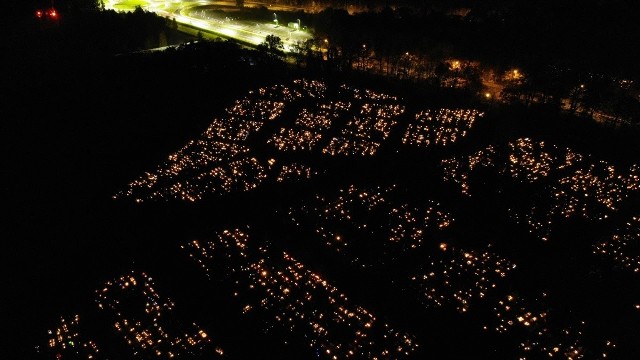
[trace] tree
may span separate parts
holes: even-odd
[[[272,34],[270,34],[266,36],[265,41],[263,44],[266,46],[269,51],[276,52],[280,52],[284,49],[284,45],[280,37],[277,36]]]
[[[438,86],[442,86],[446,77],[449,75],[450,69],[449,65],[445,62],[442,61],[437,64],[435,69],[434,71],[438,84]]]
[[[241,9],[244,8],[244,0],[235,0],[236,6]]]

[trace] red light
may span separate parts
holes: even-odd
[[[48,17],[52,19],[56,19],[58,16],[58,15],[57,11],[53,8],[47,10],[45,14]]]
[[[43,14],[41,10],[37,10],[36,13],[36,17],[41,18]]]

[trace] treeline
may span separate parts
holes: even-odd
[[[476,59],[493,66],[507,67],[516,64],[524,67],[551,64],[590,71],[637,77],[640,73],[636,65],[640,59],[640,53],[636,46],[640,41],[640,24],[633,15],[640,13],[640,3],[620,0],[583,4],[572,1],[545,1],[531,2],[509,2],[509,6],[476,5],[462,16],[445,11],[420,11],[414,8],[395,8],[387,7],[379,11],[350,14],[344,9],[326,9],[312,17],[310,25],[319,37],[326,37],[336,45],[347,49],[367,43],[382,52],[401,53],[408,51],[438,56],[450,56]]]
[[[557,64],[569,67],[628,76],[638,77],[640,71],[636,65],[640,57],[637,45],[640,41],[640,23],[636,18],[640,10],[640,3],[632,0],[589,1],[567,0],[547,0],[529,1],[507,0],[457,0],[453,1],[431,0],[364,1],[360,0],[277,0],[273,3],[282,3],[305,7],[315,10],[326,9],[312,19],[312,26],[319,35],[333,37],[341,44],[341,38],[357,42],[372,41],[393,44],[398,50],[443,51],[496,64],[508,65],[513,62],[525,66],[532,64]]]
[[[569,113],[595,119],[600,122],[615,125],[638,125],[640,121],[640,102],[638,96],[638,85],[631,80],[612,77],[601,74],[579,72],[555,66],[545,66],[538,68],[532,68],[521,81],[508,81],[501,95],[504,102],[523,104],[527,106],[543,106],[555,109],[562,109]]]
[[[326,57],[334,67],[343,70],[355,69],[400,79],[427,81],[435,86],[461,88],[477,93],[483,92],[481,74],[505,86],[500,97],[508,102],[551,107],[613,123],[636,123],[640,117],[638,82],[640,78],[640,51],[635,44],[640,44],[640,23],[633,18],[640,10],[640,3],[621,0],[583,4],[570,0],[529,2],[497,1],[483,2],[456,1],[445,7],[442,2],[429,2],[413,7],[385,7],[381,10],[369,11],[350,14],[347,10],[328,8],[316,14],[290,13],[288,21],[297,17],[315,31],[315,42],[295,49],[299,54],[310,54],[309,48],[326,49]],[[524,76],[518,81],[504,81],[504,74],[518,68]],[[452,67],[454,59],[460,59],[460,64]],[[464,11],[454,11],[455,7],[466,7]],[[286,19],[287,13],[279,17]]]

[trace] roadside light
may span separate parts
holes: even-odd
[[[490,99],[491,97],[491,95],[488,91],[486,94],[485,92],[485,97],[486,99]]]

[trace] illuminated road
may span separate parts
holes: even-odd
[[[176,22],[187,25],[228,38],[232,38],[241,42],[255,46],[265,42],[267,35],[274,35],[280,38],[284,45],[284,51],[289,52],[294,44],[311,39],[312,35],[306,31],[298,30],[276,24],[271,18],[259,23],[254,21],[232,20],[218,12],[210,11],[214,9],[232,9],[235,3],[222,1],[178,1],[110,0],[104,5],[108,9],[113,9],[117,11],[131,11],[137,6],[141,6],[144,10],[156,13],[161,16],[176,20]],[[271,10],[293,10],[297,8],[283,7],[270,7]]]

